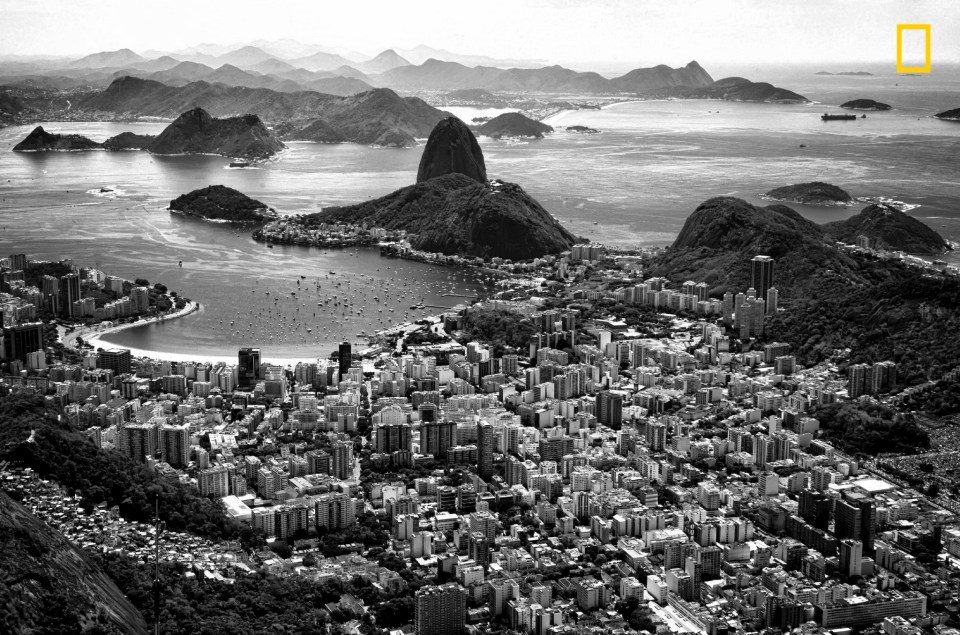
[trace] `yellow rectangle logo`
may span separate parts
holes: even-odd
[[[897,73],[931,73],[931,26],[928,24],[897,24]],[[923,31],[925,36],[925,62],[923,67],[908,67],[903,65],[903,35],[905,31]]]

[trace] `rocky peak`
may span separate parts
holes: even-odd
[[[449,117],[440,121],[434,128],[429,137],[419,164],[417,182],[419,183],[435,177],[453,173],[463,174],[481,183],[487,183],[487,177],[483,153],[475,137],[466,124],[456,117]]]

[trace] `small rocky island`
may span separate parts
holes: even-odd
[[[956,108],[936,114],[935,117],[942,120],[951,121],[960,121],[960,108]]]
[[[600,131],[596,129],[582,125],[571,125],[573,126],[568,126],[564,129],[568,132],[583,134],[599,134]]]
[[[844,190],[834,185],[823,182],[807,182],[776,188],[765,193],[763,198],[779,201],[811,205],[827,206],[834,205],[845,205],[852,202],[852,197]]]
[[[170,202],[169,211],[216,222],[247,225],[263,223],[277,218],[277,213],[260,201],[253,199],[234,189],[223,185],[212,185],[180,196]]]
[[[892,110],[892,106],[887,104],[870,99],[856,99],[854,100],[848,101],[840,105],[841,108],[859,110],[866,110],[885,111]]]
[[[47,132],[42,126],[37,126],[31,133],[14,147],[12,151],[19,152],[64,151],[81,151],[102,148],[100,144],[81,135],[73,134],[56,134]]]
[[[479,134],[496,139],[507,138],[543,138],[544,133],[551,133],[555,130],[550,126],[534,120],[518,112],[511,112],[499,115],[482,124],[477,130]]]

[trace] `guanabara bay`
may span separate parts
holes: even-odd
[[[909,2],[489,0],[483,3],[166,2],[162,5],[48,1],[3,8],[0,35],[0,633],[15,635],[670,635],[957,635],[960,631],[960,193],[957,177],[960,81],[960,6],[938,0]]]

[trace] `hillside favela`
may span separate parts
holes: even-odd
[[[954,0],[590,0],[352,2],[0,0],[0,633],[15,635],[495,635],[960,635],[960,5]]]

